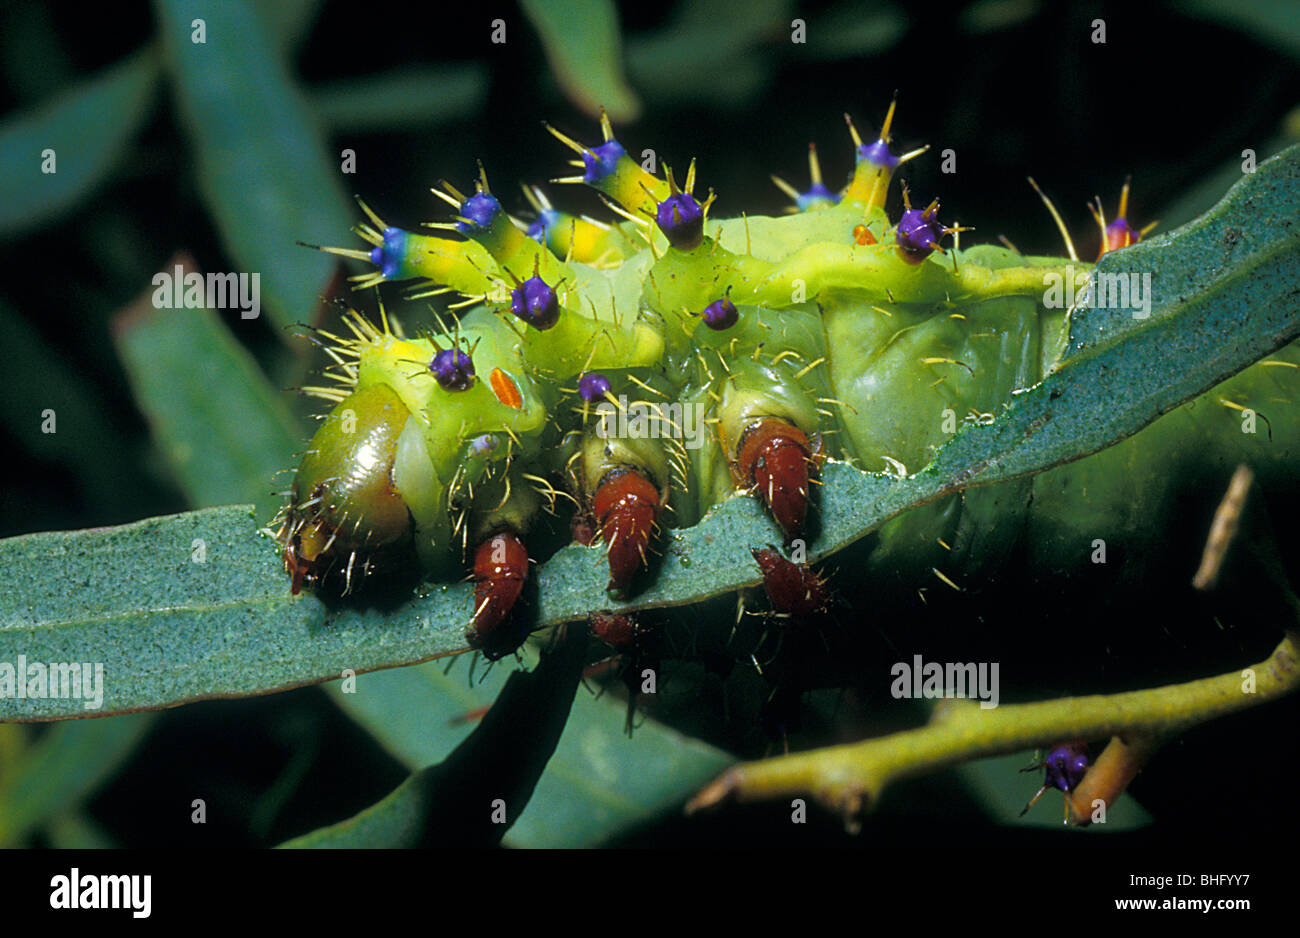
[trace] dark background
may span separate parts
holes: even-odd
[[[779,23],[751,52],[760,80],[733,101],[632,75],[645,114],[618,134],[633,153],[648,145],[674,166],[698,157],[701,184],[718,190],[717,214],[778,213],[787,201],[767,178],[773,171],[804,188],[806,144],[817,142],[828,184],[837,186],[853,165],[844,111],[870,140],[897,88],[896,150],[929,142],[934,150],[906,167],[907,184],[924,199],[941,196],[945,218],[974,226],[973,243],[1007,235],[1024,252],[1060,254],[1060,236],[1024,177],[1033,174],[1064,214],[1085,259],[1096,255],[1096,231],[1084,204],[1098,194],[1111,214],[1125,175],[1133,178],[1130,219],[1180,224],[1217,201],[1245,147],[1266,156],[1283,137],[1300,137],[1300,12],[1261,28],[1226,26],[1246,3],[1012,3],[897,7],[901,35],[868,53],[827,55],[793,46]],[[0,535],[121,523],[190,507],[155,451],[108,337],[110,317],[137,296],[178,247],[190,250],[203,270],[234,270],[193,183],[192,158],[166,94],[115,176],[71,213],[4,241],[0,295],[88,385],[132,469],[112,498],[88,495],[75,463],[41,457],[32,421],[5,408],[0,439],[10,470],[0,498]],[[407,64],[482,62],[490,70],[486,96],[472,117],[335,134],[358,151],[360,171],[346,181],[388,220],[408,228],[444,214],[427,189],[443,177],[464,186],[481,157],[512,212],[527,209],[511,182],[557,176],[566,153],[539,125],[542,118],[582,139],[594,139],[595,123],[561,94],[535,37],[513,4],[427,5],[325,2],[295,62],[306,86],[355,78]],[[162,823],[150,807],[202,784],[212,795],[204,845],[265,845],[354,812],[392,789],[406,772],[313,688],[263,698],[195,704],[167,713],[133,758],[89,803],[89,811],[116,844],[149,846],[193,844],[193,830]],[[1042,668],[1044,692],[1063,693],[1081,682],[1098,690],[1149,685],[1210,674],[1268,653],[1278,636],[1243,612],[1234,631],[1217,634],[1201,608],[1154,573],[1150,584],[1086,610],[1054,609],[1051,589],[1033,594],[1046,612],[1000,634],[946,607],[924,613],[910,627],[956,660],[1021,660]],[[1294,701],[1205,726],[1165,750],[1132,788],[1157,824],[1121,838],[1133,843],[1250,844],[1296,826],[1285,795],[1297,768]],[[156,29],[148,4],[0,6],[1,108],[11,116],[141,46]],[[836,820],[817,816],[813,833],[825,843],[872,847],[933,843],[965,835],[992,845],[1058,848],[1053,834],[992,826],[956,786],[941,776],[901,786],[856,842],[841,836]],[[627,844],[777,843],[791,830],[780,807],[743,809],[689,821],[674,817],[623,838]],[[621,17],[628,43],[671,25],[687,3],[627,3]],[[254,824],[253,805],[304,746],[303,772],[284,804]],[[557,205],[604,216],[593,193],[549,187]],[[272,374],[283,346],[268,325],[248,343]],[[800,3],[795,13],[813,25],[844,8],[832,3]],[[506,47],[490,44],[488,22],[500,15],[514,32]],[[11,360],[5,384],[41,380]],[[870,597],[855,597],[845,621],[872,614]],[[957,174],[940,174],[938,152],[957,152]],[[1106,19],[1107,43],[1089,42],[1095,17]],[[734,745],[747,756],[763,748],[751,734]],[[1099,847],[1103,839],[1077,837],[1068,846]],[[737,22],[710,23],[721,37]],[[1203,530],[1204,508],[1187,526]],[[1182,632],[1180,616],[1201,616]]]

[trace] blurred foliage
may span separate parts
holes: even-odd
[[[327,315],[339,272],[328,259],[293,242],[345,243],[357,192],[402,226],[435,217],[427,187],[442,177],[468,179],[481,156],[495,177],[534,181],[552,174],[563,152],[549,147],[536,122],[586,129],[598,104],[640,119],[624,135],[675,160],[695,154],[724,215],[779,211],[783,202],[766,175],[801,168],[807,140],[818,141],[831,182],[851,166],[841,113],[870,127],[899,88],[898,139],[960,153],[960,172],[940,176],[936,160],[916,161],[908,178],[990,241],[1005,232],[1026,252],[1058,253],[1056,230],[1022,179],[1033,171],[1077,230],[1087,230],[1083,203],[1134,173],[1133,217],[1174,223],[1197,215],[1220,197],[1248,147],[1261,159],[1297,137],[1300,15],[1285,1],[1191,0],[1148,5],[977,0],[953,17],[935,17],[899,3],[687,0],[666,4],[501,4],[415,12],[407,5],[230,0],[219,5],[161,1],[101,8],[13,3],[0,7],[0,236],[5,246],[0,312],[11,370],[0,406],[0,439],[14,464],[0,500],[0,535],[120,523],[228,500],[273,502],[267,462],[229,464],[223,439],[253,427],[269,434],[255,449],[289,453],[310,426],[303,401],[269,400],[247,376],[263,372],[278,386],[301,384],[318,363],[283,327]],[[358,696],[310,688],[266,699],[199,704],[167,712],[45,726],[0,725],[0,844],[273,844],[356,813],[394,790],[408,772],[439,763],[472,734],[472,721],[447,728],[452,711],[489,702],[509,666],[472,691],[433,664],[365,677]],[[732,753],[753,756],[766,748],[744,675],[683,666],[660,694],[650,721],[626,741],[616,691],[594,702],[582,691],[531,802],[506,839],[524,845],[773,841],[761,811],[685,824],[673,815],[684,794]],[[1170,830],[1205,823],[1225,839],[1272,811],[1253,795],[1258,778],[1229,769],[1250,761],[1253,738],[1283,725],[1262,714],[1243,735],[1241,719],[1171,748],[1141,777],[1137,795]],[[926,828],[1014,840],[1005,805],[984,778],[953,776],[900,788],[871,833],[875,847]],[[266,318],[187,310],[188,329],[129,313],[178,252],[189,252],[200,271],[259,270],[265,279]],[[1115,637],[1105,682],[1149,685],[1272,641],[1274,634],[1207,625],[1175,638]],[[859,688],[829,704],[815,699],[797,746],[897,729]],[[1230,825],[1205,818],[1184,779],[1205,769],[1209,751],[1226,765],[1211,778],[1215,793],[1242,806]],[[1029,628],[1003,637],[1005,658],[1039,662],[1065,647]],[[952,607],[917,614],[916,649],[954,636],[939,625]],[[998,640],[980,619],[955,640],[979,644]],[[189,824],[191,796],[210,803],[208,825]],[[1096,16],[1109,24],[1105,47],[1085,41]],[[205,436],[211,451],[178,453],[175,441]],[[837,826],[813,825],[806,836],[840,844]],[[1042,676],[1043,694],[1069,688],[1055,670]],[[190,43],[193,17],[206,18],[207,44]],[[359,155],[356,175],[337,173],[346,148]],[[57,410],[59,433],[39,432],[44,409]],[[565,193],[575,208],[600,211],[588,193]],[[794,18],[806,20],[807,43],[789,42]],[[55,149],[58,173],[41,173],[42,150]],[[506,20],[508,42],[493,44],[491,20]],[[708,742],[684,742],[667,724]]]

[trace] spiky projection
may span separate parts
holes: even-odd
[[[892,102],[876,140],[865,144],[846,114],[854,149],[853,173],[838,192],[826,187],[816,149],[808,148],[811,187],[802,193],[777,179],[795,204],[787,216],[713,219],[714,194],[697,201],[694,160],[680,186],[669,168],[654,176],[633,160],[602,117],[602,143],[591,147],[548,127],[573,154],[579,174],[553,181],[594,187],[617,216],[607,223],[559,212],[538,186],[523,188],[536,220],[511,218],[480,167],[469,194],[444,181],[433,193],[453,211],[423,235],[388,225],[362,203],[367,220],[354,229],[370,249],[322,248],[375,268],[353,279],[357,287],[405,280],[411,296],[456,293],[458,317],[411,339],[386,315],[376,325],[354,311],[344,316],[345,334],[317,333],[331,360],[325,384],[303,389],[333,404],[305,455],[279,526],[284,556],[296,589],[338,578],[346,591],[389,556],[413,557],[428,576],[450,581],[472,564],[478,585],[469,638],[478,642],[509,615],[526,577],[528,532],[540,513],[573,502],[575,539],[604,543],[614,595],[632,595],[649,577],[662,526],[692,526],[715,504],[738,493],[761,499],[786,545],[804,537],[817,505],[816,484],[825,459],[849,460],[868,471],[905,474],[925,467],[962,421],[986,419],[1054,366],[1069,311],[1045,301],[1047,279],[1087,275],[1057,211],[1044,197],[1065,238],[1070,260],[1023,256],[1010,245],[959,249],[960,226],[940,222],[937,199],[915,209],[906,190],[894,221],[887,212],[894,176],[925,147],[896,156],[891,148]],[[923,562],[945,584],[957,582],[944,568],[970,532],[929,509],[906,516],[885,533],[943,545],[948,553]],[[1103,253],[1141,238],[1127,221],[1127,183],[1117,218],[1108,225],[1097,206]],[[1118,511],[1119,502],[1092,499],[1092,512]],[[482,553],[491,544],[508,545],[508,558]]]

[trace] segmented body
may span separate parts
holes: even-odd
[[[356,230],[374,246],[371,251],[332,250],[376,265],[361,283],[415,279],[417,293],[455,291],[477,302],[455,325],[415,339],[351,313],[346,337],[330,335],[338,385],[313,390],[335,403],[301,467],[280,531],[296,588],[340,572],[347,588],[384,551],[412,551],[429,576],[452,580],[489,541],[507,531],[523,549],[532,524],[564,488],[581,507],[574,528],[602,539],[609,554],[611,591],[634,593],[660,525],[690,526],[721,500],[747,492],[765,501],[786,543],[803,535],[822,460],[849,460],[868,472],[910,473],[923,468],[964,421],[993,419],[1015,392],[1040,382],[1061,354],[1067,308],[1045,306],[1047,275],[1082,280],[1089,266],[988,245],[958,251],[933,202],[891,223],[883,205],[900,158],[890,153],[888,118],[879,140],[858,147],[855,173],[840,193],[826,191],[814,159],[814,185],[792,216],[713,220],[693,194],[694,164],[683,187],[650,175],[628,157],[605,124],[605,143],[589,148],[559,135],[580,156],[584,182],[598,189],[626,220],[608,227],[556,212],[538,190],[527,190],[542,218],[531,228],[508,217],[481,177],[474,195],[439,193],[456,209],[455,236],[419,235],[374,222]],[[1169,497],[1168,477],[1191,466],[1246,458],[1293,476],[1295,421],[1278,415],[1271,444],[1241,431],[1241,407],[1265,413],[1296,392],[1300,354],[1291,345],[1110,450],[1033,478],[966,492],[905,514],[885,526],[861,576],[899,583],[938,572],[945,581],[987,574],[1020,536],[1044,544],[1043,556],[1079,556],[1095,536],[1140,539]],[[507,615],[523,579],[474,564],[481,592],[471,632]],[[1184,445],[1204,433],[1213,439],[1207,448]]]

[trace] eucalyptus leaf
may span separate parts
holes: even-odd
[[[907,30],[908,20],[902,10],[890,2],[861,3],[856,0],[845,0],[814,19],[808,26],[807,41],[801,49],[810,58],[823,61],[878,55],[893,47]]]
[[[640,722],[631,738],[624,733],[625,703],[607,695],[597,698],[579,691],[563,736],[528,806],[505,839],[508,846],[532,848],[581,848],[598,846],[673,813],[679,813],[683,804],[701,787],[736,760],[731,754],[683,735],[648,717]]]
[[[297,246],[298,241],[328,243],[350,228],[352,216],[341,180],[338,159],[328,155],[324,138],[286,65],[282,44],[247,0],[211,4],[187,0],[156,0],[166,66],[173,79],[174,93],[191,143],[201,191],[229,254],[241,271],[260,275],[262,300],[275,325],[310,320],[335,266],[329,256]]]
[[[0,123],[0,153],[4,153],[3,171],[0,175],[0,239],[60,217],[98,187],[118,165],[131,142],[150,113],[159,72],[157,51],[148,47],[70,89],[34,111],[24,113]]]
[[[272,543],[259,540],[250,509],[237,507],[159,518],[116,529],[34,535],[0,542],[0,566],[10,573],[11,588],[0,601],[0,663],[25,650],[31,660],[88,660],[108,663],[109,684],[102,713],[170,705],[197,698],[266,692],[337,676],[345,668],[361,671],[412,663],[464,650],[462,630],[473,606],[468,583],[450,584],[387,608],[324,600],[316,595],[291,596]],[[1079,458],[1129,436],[1180,403],[1212,387],[1300,334],[1300,147],[1292,147],[1245,178],[1206,217],[1150,243],[1103,257],[1099,272],[1150,274],[1153,298],[1147,318],[1134,318],[1133,310],[1076,310],[1070,320],[1067,354],[1040,385],[1019,393],[991,423],[962,428],[925,469],[905,478],[867,474],[839,462],[826,465],[821,488],[821,532],[809,546],[810,560],[824,556],[864,536],[895,515],[949,493],[1024,476]],[[759,582],[747,550],[780,537],[755,500],[737,496],[721,503],[694,527],[672,531],[653,585],[624,603],[610,602],[602,550],[570,544],[541,566],[536,577],[538,600],[526,604],[539,627],[580,619],[593,609],[684,605]],[[0,699],[0,719],[84,717],[79,701]]]
[[[369,732],[390,755],[411,770],[423,769],[442,760],[471,733],[476,723],[474,716],[493,704],[515,666],[507,661],[490,668],[478,666],[471,681],[467,665],[434,661],[411,667],[390,669],[357,677],[345,691],[338,681],[327,684],[324,689],[341,710]],[[531,644],[520,650],[527,664],[536,663]]]
[[[602,106],[614,121],[634,121],[640,114],[641,104],[623,74],[621,34],[617,9],[612,0],[521,0],[521,7],[538,33],[556,79],[573,102],[592,116],[599,115]]]
[[[787,43],[794,6],[789,0],[698,0],[678,6],[672,21],[663,29],[629,39],[626,65],[635,84],[646,96],[659,102],[686,101],[696,106],[711,102],[731,107],[747,104],[766,85],[773,66],[768,57],[760,53],[761,44],[779,39]],[[728,29],[717,29],[717,23],[728,23]]]
[[[582,690],[576,695],[565,730],[528,806],[504,840],[509,846],[554,848],[595,846],[679,808],[696,790],[734,760],[730,754],[684,736],[647,717],[629,739],[624,730],[626,704],[610,695],[597,697]],[[485,675],[481,666],[473,685],[467,678],[468,668],[459,665],[447,673],[440,662],[432,662],[414,667],[389,670],[359,677],[353,692],[343,693],[337,681],[327,686],[332,699],[400,761],[415,771],[439,761],[470,733],[473,723],[463,717],[493,704],[508,676],[506,666],[497,666]],[[531,646],[525,646],[525,660],[533,659]]]
[[[991,33],[1018,26],[1040,13],[1040,0],[976,0],[964,8],[959,17],[959,22],[963,29],[975,34]]]
[[[571,629],[557,635],[557,642],[532,672],[517,671],[510,676],[495,703],[464,742],[440,764],[418,770],[384,799],[349,819],[284,843],[284,847],[353,847],[484,846],[496,844],[524,810],[565,726],[580,676],[586,637],[585,629]]]
[[[411,67],[359,78],[351,78],[312,87],[310,93],[314,108],[321,120],[335,132],[363,132],[379,130],[405,129],[473,118],[483,107],[489,88],[489,69],[483,63],[466,63],[453,66]]]
[[[1300,19],[1296,15],[1295,5],[1289,0],[1178,0],[1175,6],[1186,15],[1217,22],[1245,33],[1264,45],[1268,45],[1294,58],[1300,58]]]
[[[148,294],[116,318],[114,337],[136,401],[149,420],[157,444],[163,450],[191,504],[202,507],[254,500],[260,516],[269,516],[284,499],[270,494],[278,472],[289,467],[292,454],[301,447],[301,438],[279,392],[272,388],[243,344],[239,343],[214,311],[203,308],[155,308]],[[175,258],[175,266],[188,274],[193,268],[186,258]]]
[[[65,466],[76,475],[88,498],[106,512],[122,517],[129,509],[135,496],[131,465],[118,441],[119,428],[112,425],[97,405],[97,392],[82,373],[68,364],[18,312],[0,300],[0,327],[11,363],[6,390],[0,397],[0,423],[35,457]],[[57,432],[42,432],[42,425],[52,412]]]
[[[0,696],[0,721],[98,716],[170,705],[201,698],[251,695],[337,677],[348,667],[358,672],[464,651],[463,629],[473,602],[468,584],[455,584],[397,609],[327,603],[315,595],[292,596],[273,540],[260,532],[251,507],[246,504],[160,517],[120,527],[29,535],[0,541],[0,569],[5,569],[8,587],[0,597],[0,669],[24,656],[27,662],[96,662],[104,665],[103,707],[92,711],[78,698]]]
[[[110,835],[89,816],[81,810],[71,810],[58,815],[46,826],[46,836],[52,848],[61,850],[66,849],[84,850],[97,849],[112,849],[119,846]]]
[[[1206,175],[1191,188],[1163,207],[1158,216],[1160,229],[1169,230],[1193,220],[1214,206],[1228,188],[1242,178],[1245,156],[1237,155],[1228,162]],[[1258,163],[1276,155],[1287,146],[1296,142],[1297,133],[1285,131],[1255,147],[1254,162]]]
[[[0,848],[20,845],[28,835],[66,811],[74,809],[120,768],[153,725],[153,714],[142,714],[95,721],[79,720],[58,725],[25,752],[21,763],[6,774],[6,783],[0,790]]]
[[[5,11],[5,28],[0,35],[0,64],[6,85],[15,96],[26,103],[55,94],[75,80],[75,66],[55,25],[52,11],[48,6],[37,4],[11,5]]]
[[[290,51],[294,51],[303,45],[309,37],[322,7],[322,0],[262,0],[257,6],[258,12],[263,15],[274,32]]]

